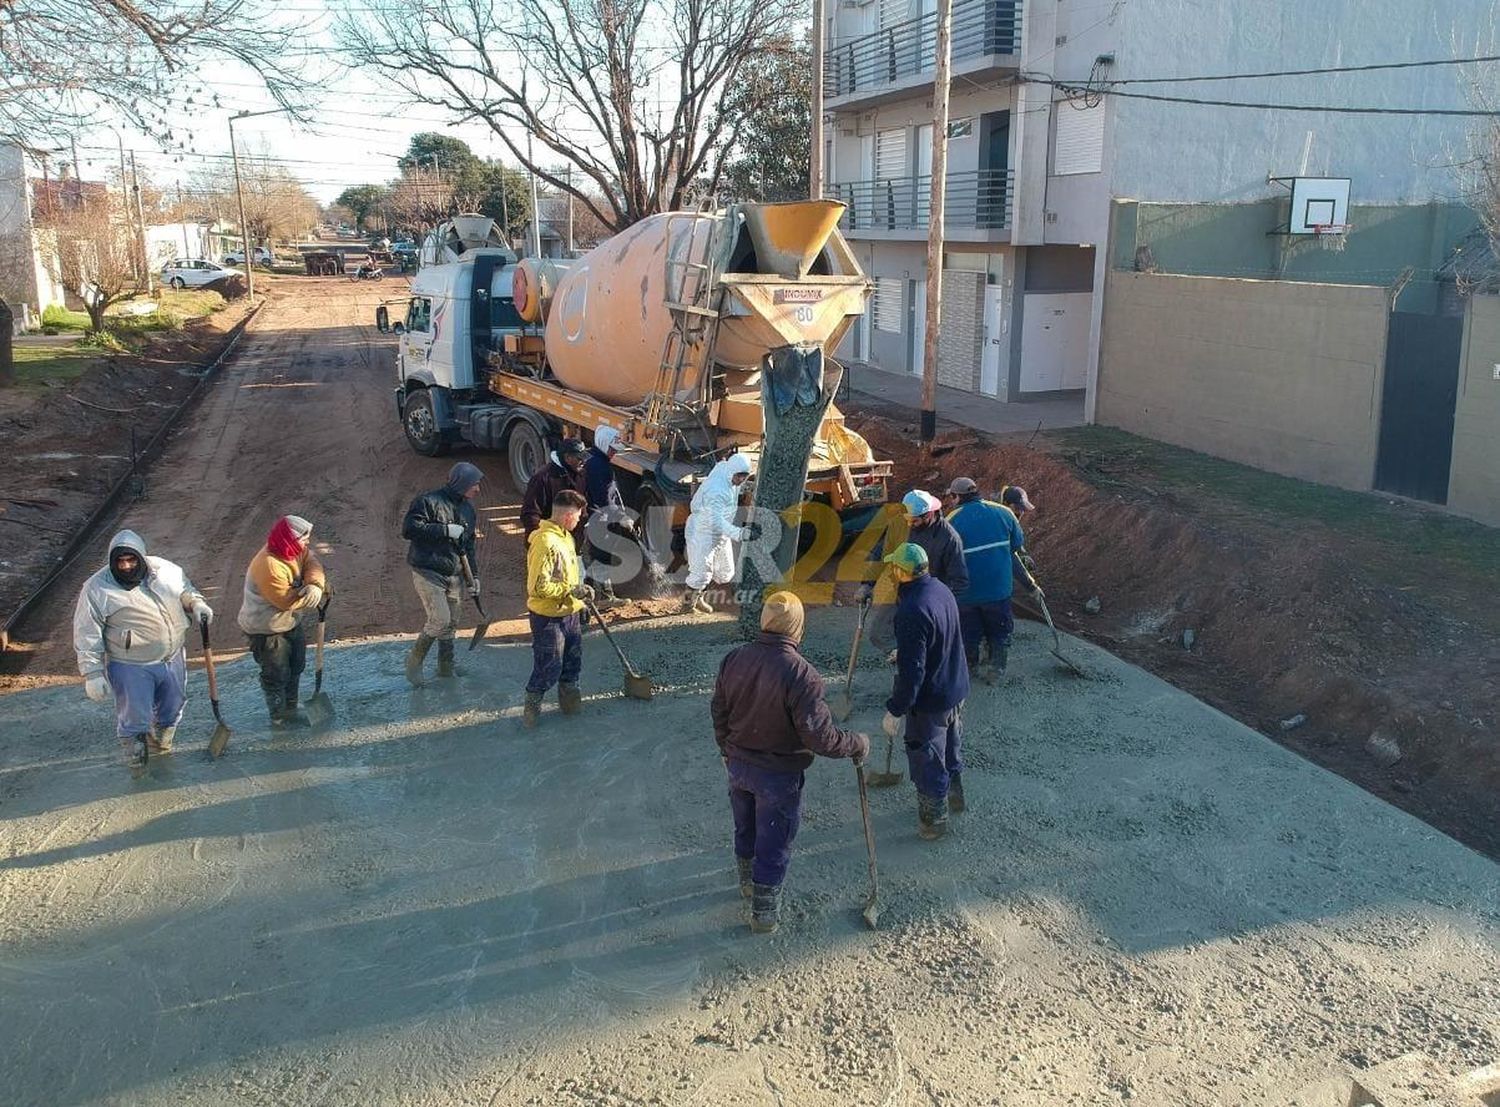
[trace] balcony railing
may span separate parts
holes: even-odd
[[[840,226],[847,232],[895,230],[926,230],[930,222],[931,177],[924,175],[881,180],[871,180],[841,183],[829,186],[833,196],[848,206]],[[1001,230],[1010,226],[1013,172],[1004,169],[948,173],[945,186],[945,228],[949,230]]]
[[[829,48],[825,63],[824,94],[831,98],[858,92],[870,92],[912,76],[931,72],[935,66],[936,14],[930,13]],[[955,61],[987,55],[1019,55],[1021,47],[1020,30],[1020,0],[955,0],[952,6],[951,58]]]

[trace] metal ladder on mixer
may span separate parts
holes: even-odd
[[[666,338],[655,384],[646,402],[644,416],[646,424],[669,430],[675,428],[669,416],[684,406],[678,398],[685,373],[695,368],[701,387],[707,389],[707,371],[712,365],[723,292],[717,285],[716,259],[719,245],[721,217],[708,213],[675,213],[669,216],[666,231],[668,247],[665,263],[665,303],[674,323]],[[673,257],[671,247],[674,224],[686,223],[686,244],[681,256]]]

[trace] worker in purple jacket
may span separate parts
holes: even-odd
[[[897,670],[882,729],[891,739],[903,734],[910,774],[918,792],[919,836],[930,841],[945,834],[950,807],[956,813],[965,809],[961,775],[962,704],[970,692],[970,678],[963,645],[958,607],[952,591],[929,573],[927,551],[913,543],[904,543],[884,558],[898,584],[898,600],[894,623],[897,645]]]
[[[836,728],[824,698],[824,685],[816,669],[798,652],[805,624],[802,603],[792,592],[775,592],[764,601],[757,640],[732,650],[721,663],[711,704],[715,736],[728,772],[729,794],[735,826],[734,841],[741,895],[752,899],[752,932],[771,933],[778,926],[780,893],[799,823],[804,774],[816,754],[862,762],[870,749],[868,736]]]

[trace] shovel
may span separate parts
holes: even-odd
[[[834,718],[841,722],[847,720],[853,712],[852,687],[868,604],[862,602],[859,606],[858,616],[851,649],[845,689],[833,702],[832,711]]]
[[[884,788],[898,785],[902,782],[904,774],[898,771],[892,772],[894,741],[893,736],[887,735],[887,754],[885,772],[870,773],[868,779],[871,786]]]
[[[315,684],[313,696],[307,701],[306,708],[308,718],[314,727],[322,727],[331,722],[334,716],[334,706],[328,694],[322,690],[324,668],[323,660],[327,606],[329,601],[325,600],[318,610],[318,619],[315,650]]]
[[[471,597],[482,621],[473,629],[468,649],[472,651],[482,640],[486,634],[491,624],[484,611],[478,595],[474,588],[475,580],[472,568],[466,554],[461,554],[460,561],[462,572]]]
[[[869,881],[869,893],[862,914],[867,926],[872,929],[877,928],[879,914],[878,895],[878,884],[875,845],[870,814],[865,772],[863,762],[855,762],[864,834],[867,848]]]
[[[638,673],[634,668],[614,638],[595,605],[591,600],[584,600],[587,610],[600,627],[619,658],[624,671],[624,695],[630,698],[649,700],[653,698],[653,685],[649,676]]]
[[[216,726],[208,745],[208,754],[211,759],[217,759],[224,753],[232,733],[222,717],[217,689],[215,666],[209,640],[209,624],[205,618],[200,623],[200,632],[212,711],[216,721]]]
[[[1063,667],[1077,676],[1088,679],[1089,674],[1075,662],[1061,652],[1060,637],[1057,632],[1042,592],[1038,591],[1032,597],[1038,604],[1054,640],[1054,647],[1050,651]]]

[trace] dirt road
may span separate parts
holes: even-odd
[[[239,608],[245,567],[279,514],[296,512],[315,522],[315,538],[339,593],[329,621],[336,633],[348,636],[412,632],[422,617],[407,574],[399,523],[412,496],[442,483],[452,459],[423,458],[407,447],[394,411],[394,341],[373,329],[374,308],[384,298],[400,298],[405,282],[377,285],[322,278],[285,284],[252,322],[238,353],[149,473],[145,497],[130,504],[98,540],[99,550],[84,554],[22,629],[24,669],[8,675],[0,690],[75,676],[67,628],[80,583],[104,560],[109,532],[127,526],[143,534],[153,551],[181,563],[225,620],[219,637],[233,649],[242,642],[232,620]],[[488,476],[480,501],[481,532],[477,565],[497,616],[517,615],[521,561],[516,496],[500,454],[473,454]]]

